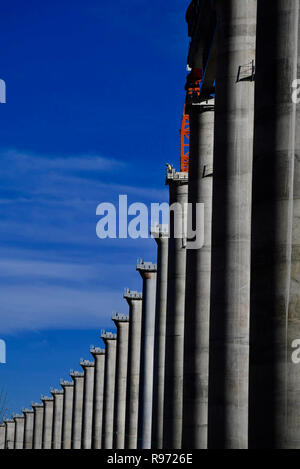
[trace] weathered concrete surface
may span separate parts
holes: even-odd
[[[74,383],[73,400],[73,406],[72,429],[72,449],[81,449],[82,445],[82,432],[83,410],[83,405],[84,383],[84,373],[79,372],[71,371],[70,375]]]
[[[189,186],[188,200],[190,204],[188,218],[192,219],[191,208],[195,212],[195,204],[204,203],[204,246],[200,249],[188,249],[187,255],[185,318],[183,401],[183,427],[182,444],[185,449],[207,449],[208,393],[209,339],[211,256],[211,236],[213,168],[214,116],[214,100],[197,105],[193,105],[189,110],[190,120]]]
[[[93,417],[92,430],[92,449],[101,449],[102,445],[102,432],[103,410],[104,384],[105,357],[105,350],[97,347],[92,347],[89,352],[94,356],[95,366],[94,389]]]
[[[112,318],[117,328],[117,339],[116,362],[115,387],[114,420],[114,429],[113,448],[118,449],[125,449],[125,428],[126,406],[127,369],[128,363],[128,350],[129,328],[129,317],[121,314],[115,314]]]
[[[183,382],[184,340],[184,320],[185,298],[186,256],[186,244],[184,238],[187,228],[186,205],[188,201],[188,184],[187,173],[177,173],[173,170],[172,174],[167,173],[167,184],[169,185],[170,197],[170,205],[177,204],[177,208],[170,213],[170,236],[168,250],[168,280],[166,326],[165,372],[164,400],[163,443],[163,448],[174,449],[181,449],[182,437]],[[182,232],[179,238],[177,234],[179,226]],[[180,176],[184,177],[182,180]]]
[[[155,330],[154,359],[153,394],[152,423],[152,448],[159,449],[163,448],[163,420],[164,398],[165,358],[166,326],[167,296],[168,272],[168,227],[160,226],[152,229],[151,233],[157,244],[157,282],[156,305]]]
[[[94,362],[88,361],[86,360],[81,362],[81,365],[84,371],[84,384],[83,405],[82,428],[82,449],[91,449],[92,445],[92,431],[93,409],[94,387],[94,370],[95,372]]]
[[[44,405],[44,409],[43,430],[42,445],[42,449],[50,449],[52,448],[52,444],[53,422],[53,406],[54,402],[53,397],[49,397],[45,396],[41,399]]]
[[[274,0],[269,8],[267,2],[258,1],[255,118],[253,182],[251,298],[249,417],[249,448],[278,449],[300,449],[300,371],[299,356],[294,341],[300,340],[300,245],[300,184],[300,107],[292,102],[293,81],[300,77],[299,0]]]
[[[5,434],[5,449],[13,450],[14,449],[15,431],[15,424],[14,420],[8,419],[4,420],[4,421],[6,429]]]
[[[33,438],[33,449],[38,450],[42,449],[43,431],[44,409],[44,408],[43,404],[39,403],[33,403],[32,405],[34,412],[34,417]]]
[[[57,450],[61,449],[62,445],[62,428],[63,416],[63,412],[64,390],[52,389],[51,393],[54,399],[53,416],[53,421],[52,444],[52,449]]]
[[[125,443],[125,449],[137,449],[138,418],[139,394],[140,370],[141,335],[142,321],[142,293],[134,291],[126,290],[124,296],[129,306],[129,318],[130,316],[129,331],[128,360],[126,403]]]
[[[4,450],[5,448],[5,433],[6,431],[5,424],[0,424],[0,450]]]
[[[211,303],[208,430],[208,448],[244,449],[248,444],[248,397],[249,341],[250,279],[251,205],[253,146],[254,87],[252,65],[255,58],[256,23],[256,0],[216,0],[218,31],[215,113],[214,164],[212,221]]]
[[[117,335],[105,331],[101,336],[106,346],[105,363],[104,389],[103,412],[102,437],[102,449],[113,449],[113,431],[114,409],[115,381],[116,357],[116,343]]]
[[[137,270],[143,278],[143,295],[142,318],[141,348],[140,371],[139,403],[138,426],[138,443],[137,445],[139,449],[151,449],[152,423],[153,382],[154,358],[155,313],[156,293],[157,265],[150,262],[145,262],[141,261],[137,266]]]
[[[23,415],[16,415],[14,416],[15,426],[14,446],[15,451],[16,450],[20,450],[24,449],[24,428],[25,420]]]
[[[62,449],[67,450],[71,449],[72,445],[71,440],[72,442],[72,429],[73,407],[74,383],[67,381],[61,381],[61,385],[64,391],[63,413],[62,434]]]
[[[24,428],[24,441],[23,445],[25,450],[32,450],[33,448],[33,437],[34,417],[34,413],[33,409],[23,409],[24,419],[25,419]]]

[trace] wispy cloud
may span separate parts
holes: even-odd
[[[126,194],[140,199],[155,200],[166,199],[166,190],[127,184],[121,184],[115,179],[125,179],[130,172],[130,168],[125,161],[95,156],[84,155],[63,157],[32,154],[11,149],[0,151],[0,158],[2,162],[2,168],[0,179],[7,188],[12,197],[4,197],[0,198],[0,204],[4,205],[14,201],[21,203],[36,202],[44,202],[51,203],[51,198],[59,200],[61,204],[79,204],[83,202],[93,202],[110,201],[119,194]],[[104,178],[105,173],[112,173],[107,182]],[[44,199],[36,199],[37,195]]]
[[[155,243],[148,240],[99,240],[96,236],[96,206],[102,202],[113,202],[117,205],[119,194],[128,194],[128,203],[137,202],[149,203],[166,200],[167,191],[130,184],[130,170],[123,162],[96,156],[82,155],[64,157],[33,154],[14,150],[0,151],[2,170],[0,176],[2,191],[0,202],[0,236],[1,240],[0,255],[0,330],[3,334],[20,330],[36,330],[48,328],[64,328],[99,327],[109,324],[112,311],[127,307],[121,295],[124,287],[137,288],[141,281],[135,270],[136,257],[147,255],[155,249]]]
[[[14,166],[15,170],[20,171],[46,171],[57,170],[69,172],[80,171],[113,171],[117,169],[121,169],[127,166],[126,161],[118,160],[97,155],[93,155],[85,154],[73,156],[41,155],[22,152],[14,149],[11,149],[0,152],[0,158],[10,161]]]
[[[58,282],[63,280],[68,281],[83,282],[92,279],[97,275],[94,267],[90,265],[86,265],[71,263],[65,263],[31,260],[9,259],[2,259],[0,262],[0,277],[7,279],[10,278],[19,280],[24,278],[32,280],[33,278],[42,279],[50,279],[55,280]]]
[[[8,334],[16,331],[29,330],[57,329],[96,328],[105,327],[110,324],[112,312],[122,308],[122,298],[119,291],[79,290],[75,288],[69,288],[49,285],[45,286],[28,288],[25,286],[12,286],[0,287],[1,304],[1,334]]]

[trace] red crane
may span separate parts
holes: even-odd
[[[189,158],[190,136],[190,122],[186,104],[185,103],[183,114],[181,129],[180,133],[181,137],[181,147],[180,172],[189,172]],[[187,78],[187,83],[186,88],[187,92],[186,101],[192,102],[196,97],[196,99],[200,97],[200,88],[202,77],[202,70],[195,68],[190,73]]]

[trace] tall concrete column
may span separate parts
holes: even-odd
[[[24,429],[25,419],[23,415],[14,415],[15,427],[14,445],[14,449],[16,450],[20,450],[24,449]]]
[[[34,450],[38,450],[42,449],[43,428],[44,412],[44,408],[43,404],[39,403],[33,403],[32,405],[34,412],[34,418],[33,439],[33,448]]]
[[[138,419],[139,388],[140,374],[140,362],[141,340],[142,316],[142,293],[126,289],[124,296],[129,306],[129,316],[130,320],[129,325],[128,363],[127,378],[126,405],[125,436],[125,449],[137,449]]]
[[[181,448],[182,432],[183,386],[184,337],[185,282],[186,268],[186,239],[184,239],[187,229],[187,219],[186,214],[188,198],[188,173],[179,173],[174,170],[167,172],[167,179],[165,183],[169,185],[170,197],[170,207],[175,203],[175,208],[170,213],[170,234],[168,252],[168,280],[167,303],[166,326],[165,371],[164,404],[163,443],[163,448],[176,449]]]
[[[92,347],[89,352],[94,356],[95,365],[94,388],[93,417],[92,428],[92,449],[101,449],[102,445],[102,431],[103,409],[104,385],[105,356],[105,350],[97,347]]]
[[[0,450],[4,450],[5,448],[5,436],[6,428],[4,423],[2,424],[1,422],[0,427]]]
[[[33,409],[23,409],[24,419],[25,417],[24,430],[24,441],[23,445],[25,450],[32,450],[33,448],[33,438],[34,418],[34,413]]]
[[[293,81],[300,76],[299,16],[299,0],[274,0],[271,5],[258,0],[257,25],[257,36],[255,114],[252,224],[250,346],[249,427],[249,447],[256,449],[300,449],[300,408],[299,404],[300,386],[299,341],[300,337],[300,259],[299,255],[300,249],[300,115],[299,104],[293,103],[292,94],[296,89],[292,87]]]
[[[70,375],[73,380],[74,384],[73,399],[73,409],[72,432],[72,449],[81,449],[82,445],[82,433],[83,411],[83,406],[84,384],[84,373],[80,372],[71,371]]]
[[[14,449],[15,429],[15,421],[12,419],[5,419],[4,422],[6,428],[5,435],[5,449],[12,450]]]
[[[161,226],[157,226],[150,231],[157,244],[157,284],[156,303],[155,326],[154,361],[153,392],[152,421],[152,448],[158,449],[162,449],[163,445],[163,421],[164,399],[165,350],[166,334],[167,291],[168,279],[168,245],[169,231],[168,227]]]
[[[94,362],[85,360],[81,361],[81,365],[84,371],[84,388],[83,409],[82,432],[82,449],[91,449],[92,445],[92,434],[93,412],[94,384],[94,378],[95,366]]]
[[[61,385],[64,391],[63,413],[62,434],[62,449],[67,450],[72,448],[72,428],[73,406],[74,382],[65,381],[61,381]]]
[[[104,342],[106,347],[105,362],[104,389],[103,412],[102,435],[102,449],[113,449],[113,433],[114,411],[115,380],[116,358],[116,343],[117,335],[109,332],[103,332],[101,337]]]
[[[190,123],[189,183],[189,209],[196,213],[195,206],[200,203],[204,204],[204,246],[199,249],[187,249],[186,287],[184,341],[183,422],[182,444],[184,448],[195,449],[207,449],[208,391],[209,341],[210,307],[211,248],[211,234],[213,174],[214,112],[214,100],[192,106],[189,111]],[[190,211],[187,218],[192,219],[192,215]]]
[[[138,261],[137,270],[140,274],[143,280],[143,294],[142,317],[141,349],[140,372],[139,404],[138,425],[138,449],[151,449],[152,415],[153,391],[154,350],[155,320],[156,289],[157,271],[157,265],[150,262]]]
[[[42,449],[50,449],[52,448],[52,444],[53,422],[53,407],[54,401],[52,395],[51,397],[47,396],[42,396],[42,398],[41,399],[44,405],[44,409],[43,430],[42,445]]]
[[[62,443],[62,429],[63,415],[63,411],[64,391],[57,389],[51,389],[51,393],[54,399],[53,417],[53,421],[52,444],[52,450],[60,450]]]
[[[129,324],[129,317],[121,314],[115,314],[112,318],[117,328],[117,339],[116,362],[115,387],[114,419],[114,429],[113,448],[118,449],[125,449],[125,428],[126,406],[126,395],[127,377],[128,355]]]
[[[256,29],[256,0],[229,0],[225,1],[215,0],[217,14],[218,32],[215,113],[214,164],[212,226],[210,350],[209,373],[208,448],[242,449],[247,447],[248,441],[249,325],[250,293],[251,197],[253,151],[254,71]]]

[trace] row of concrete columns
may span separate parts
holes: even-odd
[[[101,336],[105,346],[105,350],[93,347],[90,351],[96,361],[81,361],[83,373],[71,371],[72,381],[61,381],[61,390],[51,389],[52,397],[42,396],[41,403],[34,403],[31,410],[24,410],[23,416],[15,417],[13,421],[5,421],[6,435],[4,439],[6,447],[33,449],[73,449],[150,448],[152,444],[152,415],[157,403],[158,415],[158,428],[162,437],[163,404],[164,360],[167,287],[167,275],[168,239],[166,234],[159,234],[157,241],[159,247],[158,266],[159,276],[157,280],[157,265],[150,262],[139,261],[136,269],[140,273],[143,283],[143,293],[126,290],[124,296],[129,306],[129,316],[117,313],[112,317],[117,329],[117,334],[110,332],[103,332]],[[159,338],[157,342],[159,360],[154,365],[155,335],[157,329]],[[158,392],[153,388],[154,374],[157,378]],[[157,396],[154,404],[153,395]]]
[[[113,319],[118,333],[102,332],[105,350],[91,348],[94,362],[81,361],[84,373],[71,372],[72,381],[61,381],[62,391],[52,390],[53,398],[44,397],[29,410],[0,426],[0,446],[8,448],[104,449],[255,448],[300,448],[300,364],[291,359],[295,341],[300,341],[300,268],[299,243],[300,113],[291,98],[292,84],[300,69],[299,50],[299,0],[273,0],[271,9],[265,0],[215,0],[207,3],[214,8],[217,19],[217,62],[215,95],[189,103],[190,131],[190,173],[180,173],[173,169],[167,171],[171,210],[169,227],[155,226],[151,232],[157,243],[157,263],[139,261],[136,268],[142,278],[142,293],[126,290],[124,296],[129,306],[129,316],[114,314]],[[197,222],[196,204],[204,204],[203,247],[193,250],[188,228],[190,221]],[[242,68],[255,63],[250,73],[240,74]],[[272,25],[272,34],[266,25]]]
[[[292,95],[300,69],[299,50],[299,0],[274,0],[271,6],[265,0],[216,0],[210,3],[215,9],[217,28],[215,103],[204,98],[190,105],[190,142],[189,203],[205,202],[205,244],[200,251],[188,250],[187,254],[183,398],[182,443],[184,448],[273,448],[300,449],[300,360],[291,358],[300,338],[300,325],[299,182],[300,111]]]
[[[72,381],[61,381],[61,389],[51,389],[52,397],[46,396],[41,396],[41,403],[32,403],[32,409],[24,409],[22,415],[15,415],[12,420],[6,419],[0,430],[0,449],[90,449],[99,446],[98,425],[92,421],[94,417],[99,417],[99,421],[102,421],[102,406],[99,406],[99,397],[94,397],[94,389],[103,389],[104,375],[103,359],[105,351],[99,348],[92,348],[91,351],[96,363],[84,360],[80,362],[84,373],[71,371]],[[98,411],[94,414],[93,407]]]
[[[101,336],[105,344],[105,351],[94,347],[90,350],[96,362],[81,361],[84,373],[71,371],[72,381],[61,381],[62,391],[52,390],[52,397],[42,397],[42,403],[33,405],[33,431],[32,448],[37,449],[60,448],[65,449],[116,448],[145,449],[153,447],[176,446],[181,438],[181,431],[174,430],[182,416],[180,409],[182,405],[184,308],[185,269],[182,269],[186,251],[183,238],[169,242],[169,232],[167,228],[156,227],[152,233],[157,243],[157,263],[139,261],[136,269],[141,275],[143,287],[141,293],[126,290],[124,296],[129,306],[129,316],[116,314],[112,317],[117,329],[117,334],[110,332],[103,332]],[[187,199],[187,175],[174,172],[168,175],[171,202],[178,203],[182,209],[175,211],[170,225],[172,234],[178,221],[184,226],[185,220],[183,207]],[[169,399],[164,399],[167,392]]]

